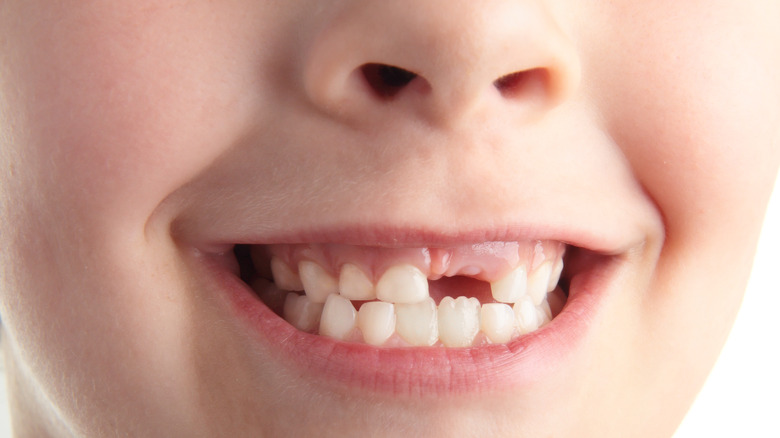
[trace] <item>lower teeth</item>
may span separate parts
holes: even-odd
[[[324,303],[316,303],[304,294],[279,290],[271,283],[260,281],[255,283],[261,299],[295,328],[305,332],[327,336],[335,339],[381,346],[430,346],[465,347],[508,342],[520,336],[534,331],[550,322],[560,309],[553,312],[546,297],[536,306],[530,297],[525,297],[513,305],[502,303],[480,303],[476,298],[458,297],[444,297],[437,306],[432,297],[418,303],[402,304],[374,301],[362,302],[357,309],[353,302],[338,294],[330,294]],[[551,294],[551,301],[562,304],[566,298],[559,286]]]

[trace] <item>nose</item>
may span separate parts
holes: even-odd
[[[565,35],[543,3],[537,0],[498,0],[484,1],[462,0],[358,0],[342,3],[343,8],[325,20],[306,53],[303,68],[304,89],[311,103],[333,117],[354,120],[387,117],[391,115],[409,115],[433,125],[456,125],[487,111],[508,111],[526,118],[539,117],[574,94],[580,80],[580,61],[572,41]]]

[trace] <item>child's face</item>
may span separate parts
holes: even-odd
[[[780,1],[392,1],[287,2],[190,0],[68,1],[11,0],[0,2],[0,141],[2,205],[0,306],[15,425],[20,432],[148,436],[379,436],[667,436],[675,429],[715,360],[740,303],[764,209],[780,157]],[[546,287],[562,253],[566,244],[562,282]],[[352,326],[352,309],[377,294],[384,304],[363,305]],[[308,298],[284,297],[301,280]]]

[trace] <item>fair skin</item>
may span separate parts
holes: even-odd
[[[0,311],[15,436],[649,436],[671,436],[696,394],[718,354],[739,306],[780,154],[780,3],[766,0],[697,2],[569,1],[397,1],[282,2],[137,0],[132,2],[0,0],[0,267]],[[550,324],[507,342],[469,347],[372,345],[301,332],[286,323],[238,279],[232,245],[324,243],[367,247],[392,264],[393,248],[450,248],[490,241],[565,243],[564,304]],[[391,65],[417,74],[391,98],[379,98],[360,70],[367,62]],[[518,71],[531,80],[520,87],[498,88],[495,80]]]

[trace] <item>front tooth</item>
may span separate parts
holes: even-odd
[[[373,283],[360,268],[353,264],[346,264],[341,267],[339,278],[339,293],[346,298],[351,300],[366,301],[377,299]]]
[[[517,326],[521,334],[525,334],[533,331],[539,328],[540,322],[538,318],[537,309],[530,297],[525,297],[514,305],[514,312]]]
[[[481,331],[494,343],[506,343],[511,339],[514,331],[515,323],[515,316],[512,309],[508,304],[498,303],[487,303],[482,305],[480,315],[480,323]]]
[[[480,307],[479,301],[475,298],[467,298],[462,296],[455,299],[449,297],[445,297],[441,300],[438,310],[439,332],[439,337],[443,344],[448,347],[466,347],[471,346],[474,338],[479,331],[480,325],[479,321]]]
[[[279,289],[289,291],[302,291],[304,288],[299,275],[292,271],[291,267],[281,259],[277,257],[272,257],[270,265],[274,282]]]
[[[379,301],[363,303],[358,312],[357,323],[363,335],[364,341],[369,344],[378,346],[382,344],[395,332],[396,318],[393,304]]]
[[[301,331],[311,332],[318,327],[324,304],[312,302],[307,296],[290,292],[287,295],[284,305],[284,319]]]
[[[438,339],[438,325],[436,305],[431,297],[419,303],[405,304],[395,304],[396,320],[396,332],[407,342],[413,346],[430,346],[436,343]]]
[[[298,267],[303,288],[307,296],[313,301],[319,303],[323,303],[327,300],[329,295],[338,293],[338,285],[336,279],[317,263],[312,261],[305,260],[300,262]]]
[[[539,305],[546,295],[552,271],[552,264],[548,259],[530,273],[528,277],[528,286],[527,293],[530,297],[535,305]]]
[[[387,302],[407,304],[408,303],[417,303],[422,301],[429,297],[427,277],[416,267],[412,265],[404,264],[394,266],[387,270],[381,277],[376,286],[376,295],[379,300]]]
[[[551,276],[548,285],[548,293],[555,289],[560,279],[562,272],[564,266],[562,258],[559,258],[556,262],[554,267],[553,267]]]
[[[357,313],[351,302],[351,301],[336,294],[332,294],[328,296],[323,309],[320,321],[319,334],[342,340],[347,338],[356,326],[356,321]]]
[[[526,293],[527,285],[527,277],[525,267],[518,267],[503,278],[497,281],[490,283],[493,298],[497,301],[504,303],[515,303]]]

